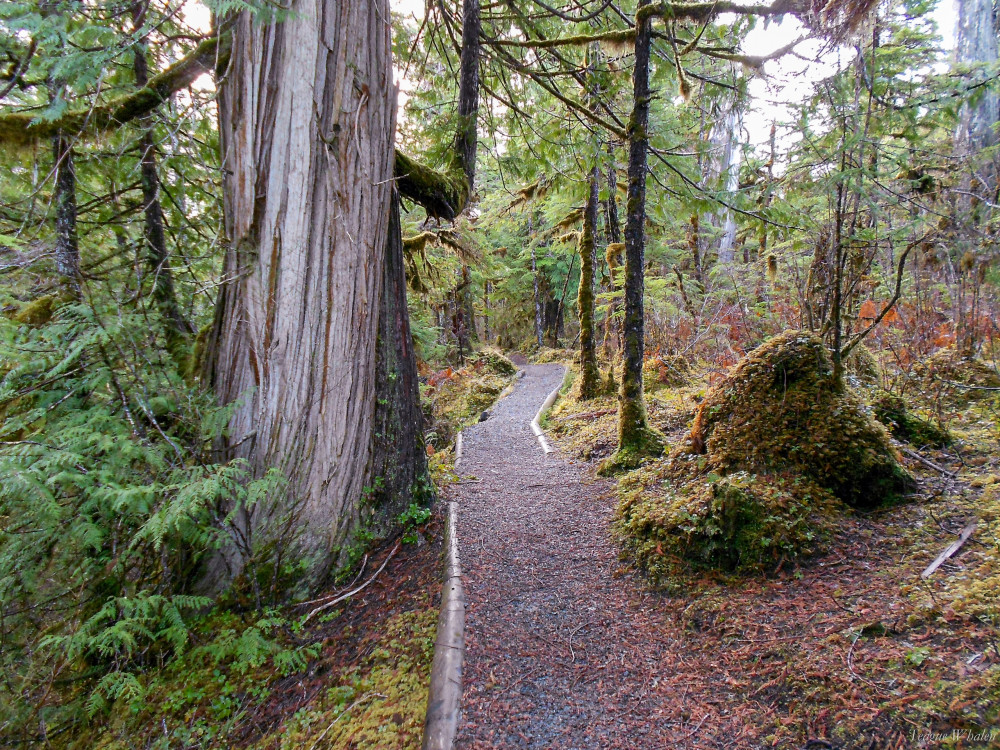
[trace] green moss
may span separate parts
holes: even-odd
[[[428,609],[396,615],[386,623],[385,629],[361,665],[328,680],[329,688],[307,709],[299,712],[294,719],[257,743],[254,747],[287,749],[317,746],[330,749],[363,747],[388,748],[419,747],[422,736],[435,634],[436,612]]]
[[[517,371],[517,366],[499,350],[491,348],[486,348],[480,352],[477,359],[481,362],[486,369],[495,374],[508,377],[516,375]]]
[[[711,390],[700,407],[686,443],[674,452],[677,459],[704,456],[704,469],[727,473],[735,471],[758,473],[800,473],[854,507],[876,507],[915,490],[916,481],[900,464],[884,427],[868,414],[857,397],[835,377],[832,362],[820,338],[805,332],[787,331],[749,353],[727,379]]]
[[[666,442],[665,436],[657,430],[646,426],[630,432],[632,439],[628,444],[622,444],[620,439],[618,450],[602,462],[598,468],[598,475],[606,477],[612,476],[638,468],[647,460],[662,455]]]
[[[45,295],[25,304],[13,316],[13,320],[19,323],[34,326],[46,325],[52,318],[60,303],[61,299],[59,295]]]
[[[668,480],[670,469],[665,461],[622,479],[616,526],[628,549],[642,568],[660,583],[687,567],[703,567],[742,572],[753,572],[772,568],[784,561],[813,553],[832,530],[832,512],[838,504],[831,494],[803,477],[752,474],[738,471],[725,477],[712,474],[679,485]]]
[[[872,352],[861,343],[853,349],[844,362],[847,373],[863,385],[875,385],[879,383],[882,373],[878,360]]]
[[[930,445],[937,446],[946,446],[953,443],[953,438],[948,430],[910,412],[901,398],[885,394],[873,404],[873,412],[877,420],[885,425],[896,438],[910,443],[918,447]]]

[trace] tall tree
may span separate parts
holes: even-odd
[[[649,72],[654,4],[643,4],[637,12],[635,22],[635,48],[633,78],[633,107],[627,129],[629,152],[625,239],[623,355],[619,396],[618,451],[606,464],[607,469],[632,465],[641,456],[662,453],[662,437],[649,426],[643,391],[642,373],[644,358],[644,274],[647,158],[649,143],[648,125],[651,96],[649,81]]]
[[[221,292],[207,366],[210,381],[221,401],[235,404],[226,451],[246,459],[257,477],[274,468],[288,477],[288,496],[241,509],[236,521],[238,543],[216,562],[229,564],[213,574],[224,583],[264,544],[290,545],[314,578],[342,558],[359,523],[368,474],[374,426],[376,347],[391,203],[395,93],[391,67],[389,10],[385,1],[307,0],[283,23],[261,23],[245,10],[234,20],[232,63],[219,93],[228,246],[222,274],[232,280]]]

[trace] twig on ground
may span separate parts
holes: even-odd
[[[397,542],[380,567],[364,584],[319,606],[314,609],[303,619],[302,624],[306,624],[314,615],[331,607],[338,603],[347,599],[363,590],[369,586],[385,568],[389,562],[398,551],[401,543]]]
[[[965,526],[959,536],[959,538],[946,548],[921,574],[921,578],[926,580],[947,560],[955,554],[961,548],[974,532],[978,523],[978,519],[975,519]]]
[[[900,446],[900,451],[905,455],[913,459],[918,461],[942,474],[953,478],[957,476],[956,473],[944,468],[937,464],[922,456],[916,452]]]

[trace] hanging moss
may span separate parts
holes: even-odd
[[[787,331],[749,353],[728,378],[710,392],[698,410],[688,439],[674,454],[679,464],[726,473],[740,470],[761,473],[789,471],[802,474],[854,507],[876,507],[915,490],[915,480],[900,464],[885,429],[866,412],[858,398],[834,376],[832,362],[821,340],[808,332]]]
[[[901,398],[885,394],[873,404],[873,412],[877,420],[886,426],[894,437],[919,447],[926,446],[946,446],[952,444],[953,438],[948,430],[910,412]]]

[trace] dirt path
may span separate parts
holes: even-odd
[[[473,474],[482,482],[460,485],[458,535],[468,599],[465,686],[457,747],[604,748],[677,747],[677,729],[688,722],[665,709],[670,700],[659,677],[660,651],[668,647],[648,635],[659,617],[654,600],[639,592],[631,577],[616,578],[617,552],[608,534],[611,505],[608,486],[584,476],[582,468],[563,459],[558,452],[544,456],[528,425],[547,394],[561,383],[564,370],[560,365],[529,366],[512,394],[497,404],[490,419],[465,432],[462,475]]]

